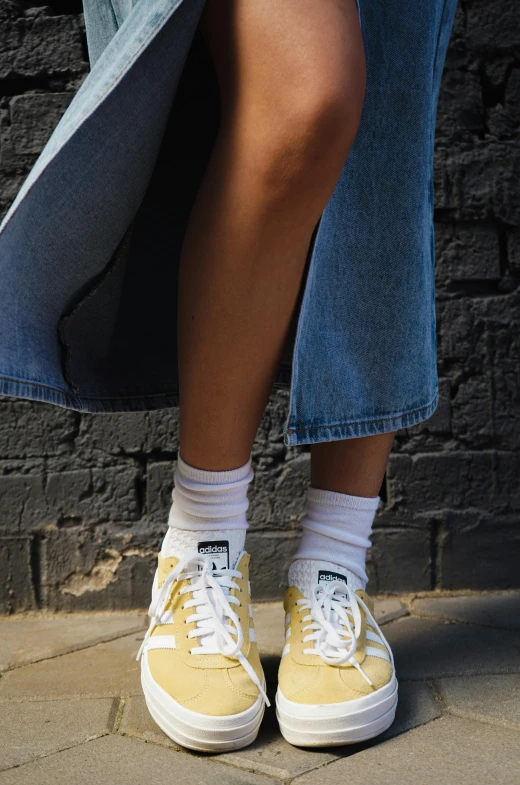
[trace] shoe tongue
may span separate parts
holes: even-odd
[[[245,541],[245,529],[211,531],[199,531],[183,530],[170,528],[165,538],[162,549],[162,556],[174,555],[181,560],[195,552],[205,556],[210,560],[212,568],[217,569],[234,568],[240,555],[244,549]]]
[[[205,556],[209,559],[213,569],[235,568],[239,558],[244,549],[246,530],[242,529],[209,531],[201,531],[185,530],[169,527],[161,547],[161,554],[163,558],[174,557],[181,561],[197,552]],[[218,650],[218,644],[215,622],[206,620],[199,625],[206,629],[213,627],[216,633],[206,634],[199,639],[194,639],[194,646],[208,649],[209,652]],[[198,600],[203,599],[203,593],[199,589],[192,592],[193,599]],[[229,589],[224,588],[224,593],[229,593]],[[209,590],[211,595],[213,590]]]
[[[304,559],[293,561],[289,571],[289,585],[293,585],[297,587],[308,600],[312,596],[313,588],[316,584],[326,586],[333,582],[338,580],[343,581],[354,591],[358,589],[363,589],[363,585],[360,579],[353,573],[340,565],[327,561]]]

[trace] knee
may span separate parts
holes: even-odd
[[[332,149],[338,148],[344,150],[345,146],[350,146],[357,131],[360,119],[364,97],[364,79],[350,75],[345,77],[340,74],[331,74],[318,74],[306,83],[304,97],[294,106],[297,122],[301,123],[306,137],[318,143],[328,144]]]
[[[338,178],[358,129],[364,97],[364,80],[346,80],[335,76],[329,79],[321,78],[303,79],[301,88],[281,95],[273,102],[269,117],[268,126],[262,129],[260,151],[258,161],[271,193],[283,193],[311,185],[318,190],[321,185],[326,192],[331,190]]]

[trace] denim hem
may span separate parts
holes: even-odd
[[[85,398],[64,391],[54,387],[35,382],[21,381],[0,376],[0,395],[52,404],[64,408],[85,413],[106,413],[150,411],[178,406],[179,402],[179,394],[176,389],[169,392],[104,398]]]
[[[437,390],[433,399],[428,403],[418,408],[411,409],[398,414],[393,414],[376,418],[327,425],[313,426],[291,427],[284,430],[284,444],[288,446],[294,446],[369,436],[398,430],[409,427],[429,418],[437,408],[439,399]]]

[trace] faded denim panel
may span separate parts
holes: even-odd
[[[131,14],[97,61],[54,132],[0,228],[0,376],[19,382],[37,383],[60,390],[74,401],[77,390],[67,379],[63,361],[64,348],[60,340],[60,321],[89,290],[105,269],[142,202],[152,176],[178,83],[204,1],[190,0],[181,4],[167,0],[147,0],[139,14]],[[103,398],[170,394],[175,368],[167,374],[171,356],[164,360],[165,380],[149,379],[135,364],[131,390],[117,376],[117,365],[111,378],[101,375],[96,365],[82,393]],[[89,411],[89,404],[83,401],[73,407]]]

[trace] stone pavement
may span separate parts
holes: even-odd
[[[138,664],[134,660],[146,624],[144,613],[14,616],[0,621],[0,785],[98,785],[138,785],[169,782],[178,785],[318,785],[409,785],[518,785],[520,781],[520,591],[452,596],[411,596],[378,600],[377,615],[394,650],[400,685],[400,702],[395,723],[383,737],[368,743],[318,751],[293,748],[279,735],[273,707],[268,710],[258,739],[249,749],[218,755],[197,755],[180,749],[158,729],[148,715],[140,692]],[[279,656],[283,643],[283,612],[279,603],[256,605],[255,620],[271,699],[275,691]]]

